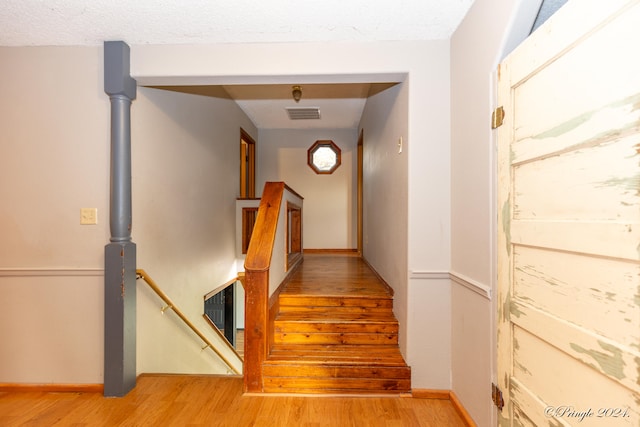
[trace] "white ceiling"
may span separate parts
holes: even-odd
[[[342,85],[300,85],[302,92],[302,98],[297,103],[292,99],[292,85],[246,86],[225,86],[224,88],[252,120],[258,128],[307,128],[320,127],[343,128],[357,128],[369,90],[369,85],[359,84],[344,84]],[[320,120],[290,120],[285,108],[305,108],[316,107],[320,109]],[[330,127],[324,124],[331,123]]]
[[[314,128],[357,129],[367,97],[395,85],[397,83],[374,83],[362,84],[347,83],[343,84],[301,84],[302,98],[296,103],[292,96],[292,85],[287,84],[215,86],[166,86],[162,89],[208,96],[221,97],[231,97],[240,106],[258,128],[265,129],[305,129]],[[290,120],[286,108],[306,108],[317,107],[320,111],[320,120]]]
[[[100,45],[105,40],[123,40],[130,44],[153,44],[342,41],[419,40],[447,39],[457,27],[474,0],[203,0],[2,0],[0,18],[0,46],[49,45]]]
[[[122,40],[130,44],[163,44],[308,42],[433,40],[450,38],[474,1],[472,0],[184,0],[0,0],[0,46],[101,45],[104,40]],[[226,93],[235,100],[259,128],[356,128],[369,91],[378,91],[388,87],[377,83],[372,85],[352,84],[330,85],[302,85],[303,97],[297,105],[291,98],[291,85],[246,86],[225,86]],[[284,107],[319,107],[321,120],[289,120]],[[174,88],[172,89],[206,95],[221,96],[220,88]]]

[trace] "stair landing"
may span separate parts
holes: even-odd
[[[410,369],[406,364],[398,348],[398,323],[393,314],[393,296],[390,288],[380,280],[360,257],[347,255],[305,254],[303,262],[279,295],[279,310],[274,320],[273,343],[268,357],[263,364],[263,387],[265,392],[275,393],[386,394],[397,394],[410,392]]]

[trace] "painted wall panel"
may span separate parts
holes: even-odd
[[[97,47],[42,47],[12,48],[0,47],[2,69],[0,84],[0,205],[0,299],[6,305],[0,314],[2,344],[0,352],[0,382],[97,384],[103,381],[103,270],[104,246],[109,240],[108,212],[109,187],[109,101],[103,90],[102,49]],[[80,225],[80,211],[82,207],[98,208],[98,225]],[[100,272],[86,276],[86,269]]]
[[[11,271],[0,270],[0,291],[4,308],[0,311],[0,335],[2,342],[0,349],[0,383],[71,384],[103,384],[103,373],[104,277],[101,270],[90,271],[74,270],[40,270],[19,269]]]
[[[287,216],[287,203],[291,203],[304,209],[304,200],[294,193],[285,188],[281,203],[277,229],[271,257],[271,266],[269,270],[269,290],[268,295],[270,298],[283,282],[289,272],[289,268],[287,264],[287,241],[286,243],[287,232],[286,227],[288,223]]]
[[[444,279],[432,278],[426,280],[413,278],[408,299],[413,302],[420,301],[422,305],[408,312],[407,348],[406,357],[407,362],[412,368],[412,389],[426,389],[447,390],[451,389],[451,327],[449,321],[442,316],[450,316],[451,292],[451,283],[448,278]],[[417,304],[411,304],[414,308]]]
[[[451,290],[452,310],[451,343],[452,389],[463,403],[464,407],[472,416],[478,426],[490,425],[486,420],[490,418],[490,395],[483,385],[490,383],[491,352],[489,348],[490,339],[494,332],[489,318],[493,305],[493,301],[463,286],[454,283]]]
[[[3,95],[0,104],[0,127],[2,131],[0,150],[2,165],[0,169],[0,196],[4,202],[0,206],[0,223],[3,238],[0,242],[0,267],[103,267],[103,248],[109,237],[108,205],[109,177],[109,99],[103,92],[102,69],[102,48],[53,48],[35,47],[30,48],[0,48],[0,58],[3,65],[0,91]],[[80,225],[80,211],[81,207],[98,208],[98,224],[93,226]]]
[[[398,140],[403,137],[403,144],[408,144],[407,133],[408,84],[404,83],[392,87],[367,99],[360,124],[363,134],[363,254],[366,259],[394,290],[394,311],[400,322],[400,346],[406,356],[407,342],[413,339],[407,336],[412,320],[408,317],[410,312],[409,291],[410,286],[407,282],[408,244],[408,184],[409,180],[408,167],[410,146],[404,145],[402,154],[398,152]],[[427,303],[416,297],[415,304]],[[415,337],[421,341],[424,337]]]
[[[491,0],[476,0],[451,39],[451,270],[454,274],[466,277],[486,288],[495,290],[495,237],[497,233],[495,219],[497,215],[495,204],[495,154],[490,119],[495,97],[493,82],[493,74],[504,49],[510,50],[527,35],[535,18],[540,1],[525,0],[510,2]],[[452,388],[479,427],[495,425],[493,409],[490,398],[490,387],[495,356],[494,351],[495,335],[493,323],[494,302],[453,283],[452,296]]]

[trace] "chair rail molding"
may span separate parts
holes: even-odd
[[[489,300],[492,300],[492,288],[456,272],[438,271],[419,271],[415,270],[410,272],[409,279],[426,280],[436,280],[449,279],[455,283],[468,289]]]
[[[100,268],[0,268],[0,277],[31,277],[35,276],[46,277],[60,277],[83,276],[104,276],[104,269]]]
[[[409,278],[411,279],[428,280],[432,280],[449,279],[449,272],[445,271],[422,271],[414,270],[410,272]]]
[[[488,286],[476,281],[461,274],[456,272],[450,272],[451,280],[457,284],[462,286],[476,293],[490,301],[492,300],[492,289]]]

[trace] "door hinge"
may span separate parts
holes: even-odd
[[[504,401],[502,391],[494,384],[491,385],[492,393],[492,400],[495,405],[498,409],[501,412],[504,406]]]
[[[491,129],[495,129],[499,127],[503,124],[504,117],[505,115],[504,110],[502,106],[496,108],[492,114],[491,125]]]

